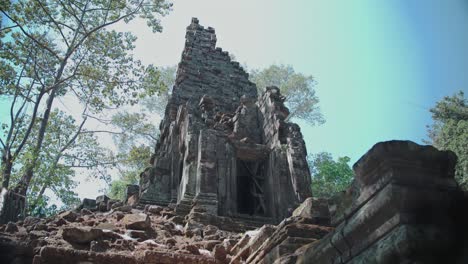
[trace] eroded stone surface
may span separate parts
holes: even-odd
[[[248,75],[237,62],[231,60],[229,54],[216,46],[216,37],[214,29],[201,26],[197,19],[193,19],[187,30],[185,47],[178,68],[175,85],[165,111],[165,116],[160,125],[160,136],[150,166],[141,174],[139,202],[162,205],[175,205],[176,213],[182,216],[189,214],[193,227],[199,221],[220,227],[227,222],[221,217],[227,217],[248,226],[260,226],[266,223],[278,223],[283,219],[291,215],[293,209],[311,195],[310,186],[310,175],[307,163],[305,145],[298,125],[287,121],[288,111],[284,104],[284,98],[277,87],[259,87],[263,91],[259,97],[256,85],[248,80]],[[239,230],[239,225],[227,224],[235,230]],[[198,217],[199,212],[210,217]]]
[[[145,230],[151,227],[150,219],[148,215],[143,213],[136,213],[134,214],[129,214],[125,215],[121,221],[122,221],[126,228],[131,229],[141,230]]]
[[[62,235],[63,239],[67,241],[72,243],[85,244],[90,242],[99,238],[103,235],[103,231],[102,230],[98,228],[82,227],[66,227],[61,229],[62,231]]]

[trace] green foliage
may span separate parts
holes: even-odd
[[[30,207],[29,209],[29,213],[28,214],[35,217],[42,217],[40,218],[48,217],[54,215],[55,215],[60,211],[57,206],[56,204],[49,205],[49,200],[47,199],[40,199],[40,200],[34,207]]]
[[[124,151],[127,152],[131,150],[134,145],[143,144],[148,144],[148,142],[155,142],[159,131],[149,118],[144,112],[136,113],[121,112],[114,115],[111,120],[111,125],[117,128],[120,132],[114,134],[114,141],[117,145],[120,151]]]
[[[109,189],[107,195],[112,199],[124,200],[125,196],[126,187],[129,183],[123,180],[116,180],[112,181]]]
[[[119,175],[118,179],[112,181],[108,193],[111,198],[118,199],[123,199],[125,195],[126,184],[138,184],[140,173],[149,165],[149,161],[151,157],[151,150],[157,142],[158,128],[148,119],[145,113],[133,113],[123,112],[117,114],[112,117],[111,124],[121,132],[113,134],[114,141],[118,147],[116,168],[118,169]]]
[[[460,91],[451,97],[445,97],[440,101],[436,103],[434,107],[430,109],[434,123],[430,126],[428,126],[428,133],[431,143],[437,148],[441,150],[452,150],[458,157],[456,168],[455,178],[463,189],[468,190],[468,102],[462,91]]]
[[[127,23],[137,17],[143,18],[154,32],[161,32],[159,17],[167,14],[172,5],[164,0],[144,0],[130,1],[112,0],[80,1],[16,0],[18,1],[0,1],[1,24],[0,35],[0,97],[10,103],[10,117],[7,123],[0,125],[3,135],[0,139],[2,158],[2,168],[9,161],[13,162],[12,176],[7,170],[2,171],[3,185],[8,188],[10,177],[16,185],[15,190],[30,197],[32,207],[40,206],[48,200],[44,197],[44,189],[52,190],[67,206],[76,202],[76,195],[72,191],[76,185],[73,179],[75,172],[73,168],[86,168],[93,169],[95,175],[105,179],[109,178],[104,171],[98,168],[104,165],[114,163],[99,145],[92,132],[85,129],[84,125],[90,114],[98,114],[107,108],[114,108],[127,104],[135,104],[142,98],[156,94],[161,89],[159,81],[159,72],[153,65],[146,66],[133,58],[132,52],[136,38],[129,32],[118,32],[118,23]],[[67,96],[80,102],[79,111],[83,110],[81,124],[77,124],[75,119],[57,111],[53,111],[54,100]]]
[[[138,184],[140,173],[150,164],[148,163],[151,157],[151,151],[157,141],[157,137],[159,132],[158,128],[154,125],[156,117],[163,118],[166,105],[172,91],[175,81],[177,66],[162,67],[158,69],[158,79],[159,89],[157,93],[151,96],[146,97],[140,100],[142,108],[139,113],[120,112],[114,115],[111,120],[111,124],[120,131],[112,136],[118,148],[117,160],[119,160],[117,167],[119,172],[119,177],[111,183],[108,193],[109,197],[116,199],[124,199],[127,184]]]
[[[50,190],[63,204],[65,208],[70,208],[79,203],[78,195],[73,191],[76,187],[78,183],[74,180],[76,173],[75,168],[86,168],[91,175],[109,181],[110,176],[106,173],[106,169],[113,165],[114,161],[112,155],[98,144],[97,139],[93,134],[81,132],[73,117],[55,109],[51,114],[49,121],[49,125],[44,137],[44,145],[38,157],[38,161],[37,165],[34,169],[34,176],[27,193],[29,208],[32,214],[36,211],[36,207],[40,207],[40,211],[47,211],[47,203],[50,199],[45,194],[45,190]],[[37,139],[39,126],[37,123],[33,128],[31,136],[25,150],[17,158],[12,177],[12,183],[15,184],[19,182],[28,162],[32,159],[34,143]]]
[[[110,187],[108,191],[108,196],[114,199],[118,199],[123,200],[125,195],[126,186],[130,184],[138,184],[139,180],[139,176],[142,171],[151,164],[148,163],[151,157],[151,147],[144,145],[138,146],[132,146],[128,153],[122,152],[119,156],[120,163],[117,167],[119,171],[119,179],[112,181]]]
[[[144,106],[145,110],[151,113],[160,114],[161,118],[164,113],[166,105],[171,93],[172,93],[172,89],[175,83],[176,74],[177,68],[175,64],[174,66],[170,66],[159,68],[159,80],[161,87],[158,94],[150,97],[147,97],[141,100],[142,105]]]
[[[349,187],[354,177],[354,173],[348,164],[351,158],[347,157],[339,157],[337,161],[333,160],[331,154],[326,152],[321,152],[308,159],[309,166],[311,171],[312,179],[312,193],[314,197],[330,198]]]
[[[294,118],[301,119],[308,122],[310,124],[315,125],[324,123],[324,119],[318,106],[319,100],[315,93],[314,85],[316,84],[312,76],[296,73],[292,66],[288,65],[273,65],[261,70],[251,70],[249,79],[256,84],[257,88],[261,93],[267,86],[275,86],[279,87],[281,92],[286,98],[285,104],[289,108],[290,112],[289,118]]]

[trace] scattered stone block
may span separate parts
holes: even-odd
[[[107,206],[107,202],[111,199],[107,196],[105,195],[101,195],[97,197],[96,198],[96,204],[98,204],[105,203]]]
[[[148,236],[146,232],[145,231],[137,230],[128,230],[128,235],[132,238],[138,239],[138,241],[142,241],[148,239]]]
[[[151,227],[150,219],[148,215],[143,213],[136,213],[134,214],[129,214],[125,215],[123,219],[121,220],[127,229],[145,230]]]
[[[108,241],[96,240],[98,241],[91,241],[90,244],[90,251],[93,252],[106,252],[110,247],[110,245]]]
[[[160,206],[156,205],[148,205],[145,207],[145,211],[152,214],[157,215],[158,215],[162,212],[164,208]]]
[[[67,241],[67,242],[81,244],[86,244],[101,237],[102,237],[103,233],[102,229],[99,229],[87,227],[66,227],[62,229],[62,235],[63,239]]]
[[[216,259],[222,262],[226,260],[227,252],[226,248],[221,244],[219,244],[215,246],[213,250],[213,255],[215,258]]]
[[[8,222],[5,229],[5,232],[9,233],[13,233],[18,232],[18,228],[16,224],[13,222]]]
[[[36,217],[28,216],[23,220],[23,226],[25,227],[27,226],[31,226],[36,224],[41,221],[41,219]]]
[[[99,224],[95,226],[95,228],[100,229],[107,230],[111,230],[113,231],[118,230],[118,229],[115,224],[106,222],[104,223],[99,223]]]
[[[139,193],[140,186],[138,185],[127,185],[126,190],[126,200],[127,202],[128,198],[134,195],[138,195]]]
[[[85,208],[84,209],[94,210],[98,209],[95,207],[97,207],[96,200],[92,199],[84,198],[80,207],[81,209]]]
[[[115,211],[126,212],[131,212],[132,208],[132,206],[128,205],[124,205],[122,206],[121,206],[114,208]]]
[[[194,245],[190,244],[183,246],[184,247],[182,249],[186,250],[192,254],[196,255],[200,255],[199,248]]]
[[[135,194],[133,195],[129,197],[128,197],[127,201],[127,205],[129,205],[133,207],[136,207],[138,204],[139,199],[138,198],[138,194]]]
[[[94,213],[88,209],[84,208],[82,209],[81,209],[80,213],[82,216],[87,215],[91,215]]]
[[[58,215],[58,217],[65,219],[66,221],[73,222],[77,219],[78,215],[74,212],[72,211],[67,211],[65,212],[64,212]]]

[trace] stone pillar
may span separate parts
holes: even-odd
[[[171,161],[170,157],[158,157],[155,161],[155,166],[148,168],[141,174],[140,183],[140,193],[139,202],[145,204],[152,204],[163,205],[165,206],[169,204],[171,200],[171,173],[170,169]]]
[[[360,187],[360,194],[350,207],[333,220],[337,226],[335,230],[317,243],[305,250],[304,256],[299,256],[298,263],[455,263],[447,258],[457,242],[455,238],[457,227],[452,213],[453,205],[457,203],[461,193],[453,177],[456,157],[451,151],[439,151],[431,146],[421,146],[409,141],[390,141],[377,144],[354,165],[356,180]]]
[[[305,144],[300,129],[299,125],[292,123],[288,123],[287,144],[287,155],[289,170],[291,176],[291,180],[297,200],[297,204],[299,204],[307,198],[311,196],[311,176],[306,157],[307,157],[307,152]]]
[[[196,191],[195,204],[196,210],[200,210],[217,216],[218,203],[217,198],[218,186],[217,182],[216,151],[217,138],[216,131],[208,129],[200,130],[198,149],[198,165],[197,170]]]

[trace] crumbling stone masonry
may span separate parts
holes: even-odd
[[[215,30],[211,27],[205,28],[199,24],[197,19],[193,18],[191,24],[187,27],[185,47],[178,68],[175,86],[165,111],[165,116],[160,125],[160,137],[156,147],[152,165],[141,175],[139,203],[144,203],[164,205],[175,205],[177,213],[182,214],[202,212],[214,216],[224,216],[236,219],[253,219],[263,223],[276,223],[289,216],[294,208],[311,195],[310,186],[310,174],[306,160],[306,148],[298,125],[285,121],[289,113],[284,104],[284,99],[277,87],[269,87],[258,97],[256,85],[248,80],[248,75],[237,63],[231,60],[227,52],[216,46]]]
[[[296,263],[439,263],[467,263],[467,230],[465,222],[467,218],[467,194],[461,191],[454,179],[454,170],[456,162],[455,153],[448,151],[439,151],[431,146],[421,146],[409,141],[389,141],[376,144],[353,166],[356,176],[356,186],[346,195],[340,201],[332,219],[335,230],[316,243],[307,245],[292,256]]]

